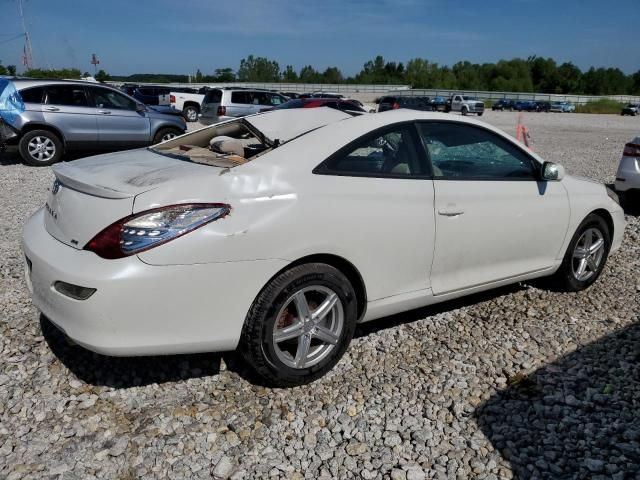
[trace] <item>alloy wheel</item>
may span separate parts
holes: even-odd
[[[574,276],[577,280],[582,282],[587,280],[597,273],[604,257],[605,249],[605,241],[602,232],[597,228],[589,228],[580,237],[574,249],[572,261],[572,271]]]
[[[164,142],[170,140],[176,137],[177,136],[175,133],[171,132],[168,132],[163,135],[162,134],[161,141]]]
[[[345,321],[344,309],[341,301],[336,292],[324,286],[314,285],[302,289],[290,296],[277,314],[273,331],[273,346],[278,359],[291,368],[298,369],[308,368],[317,364],[327,357],[338,344],[342,333]]]
[[[44,162],[51,160],[55,156],[56,150],[55,144],[50,138],[43,136],[36,136],[30,140],[28,144],[28,153],[35,161]]]

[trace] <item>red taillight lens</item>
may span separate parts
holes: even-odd
[[[217,114],[218,116],[222,116],[226,115],[226,107],[224,106],[218,106],[217,110]]]
[[[170,103],[176,103],[176,97],[174,95],[170,95]]]
[[[393,102],[392,109],[398,109],[400,108],[400,104],[398,102],[395,102],[394,104]]]
[[[230,205],[214,203],[215,204],[185,204],[173,205],[145,211],[125,217],[104,229],[85,245],[84,250],[89,250],[106,259],[118,259],[139,253],[163,244],[186,234],[227,215],[231,209]]]
[[[623,156],[632,157],[640,157],[640,146],[639,144],[627,143],[624,148],[623,152]]]

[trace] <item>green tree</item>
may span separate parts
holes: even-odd
[[[559,85],[559,93],[567,94],[572,93],[576,94],[583,93],[584,86],[583,83],[583,73],[579,68],[570,62],[566,62],[558,67]]]
[[[342,73],[337,67],[328,67],[322,74],[322,82],[324,83],[335,84],[342,83],[344,80]]]
[[[299,81],[302,83],[320,83],[321,79],[320,78],[320,73],[316,70],[310,65],[308,65],[301,68],[299,75]]]
[[[100,69],[96,74],[94,78],[98,81],[100,82],[104,82],[110,80],[111,78],[109,74],[104,70]]]
[[[251,82],[276,82],[280,80],[280,69],[279,64],[275,61],[270,60],[264,57],[254,57],[253,55],[249,55],[246,59],[242,59],[240,63],[240,67],[238,71],[238,78],[240,81]]]
[[[299,79],[298,75],[294,69],[292,65],[286,65],[285,70],[282,74],[282,79],[285,83],[286,82],[294,83],[299,81]]]
[[[200,83],[203,82],[203,75],[199,68],[197,70],[195,76],[195,81],[196,83]]]
[[[73,69],[65,68],[63,69],[31,69],[24,72],[23,76],[31,78],[43,78],[66,79],[81,79],[81,73],[79,69],[71,68]]]
[[[7,68],[0,63],[0,75],[8,75],[8,71]]]
[[[15,76],[17,71],[16,66],[14,65],[8,65],[7,68],[8,75]]]

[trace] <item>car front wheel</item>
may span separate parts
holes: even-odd
[[[198,117],[199,111],[196,107],[192,106],[188,106],[183,110],[183,114],[187,122],[194,122],[198,120]]]
[[[346,350],[354,334],[357,313],[355,292],[350,282],[340,271],[329,265],[320,263],[313,263],[296,266],[275,277],[256,298],[246,318],[238,350],[249,365],[268,385],[284,387],[304,384],[313,381],[328,372],[339,360]]]
[[[155,135],[153,140],[153,144],[164,142],[172,139],[178,136],[183,134],[183,132],[176,128],[168,127],[170,128],[164,128],[159,130]]]
[[[59,137],[55,134],[46,130],[35,130],[25,134],[20,140],[18,148],[21,156],[25,163],[34,166],[48,166],[57,162],[61,159],[63,152],[63,146]]]
[[[553,278],[555,284],[559,289],[567,291],[579,291],[587,288],[595,282],[602,272],[607,259],[611,244],[609,228],[601,216],[591,213],[581,224],[576,231],[570,243],[562,263]]]

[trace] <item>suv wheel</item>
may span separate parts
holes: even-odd
[[[153,140],[153,144],[164,142],[172,139],[184,133],[180,130],[176,128],[168,127],[170,128],[163,128],[159,130],[155,135]]]
[[[461,112],[463,116],[466,116],[468,113],[468,108],[465,106],[466,107],[462,107]]]
[[[188,106],[183,110],[183,114],[187,122],[194,122],[198,120],[198,116],[199,110],[197,107],[193,106]]]
[[[63,146],[59,137],[55,134],[46,130],[35,130],[27,133],[22,137],[19,143],[19,152],[25,163],[34,166],[48,166],[57,162],[61,159],[63,151]]]

